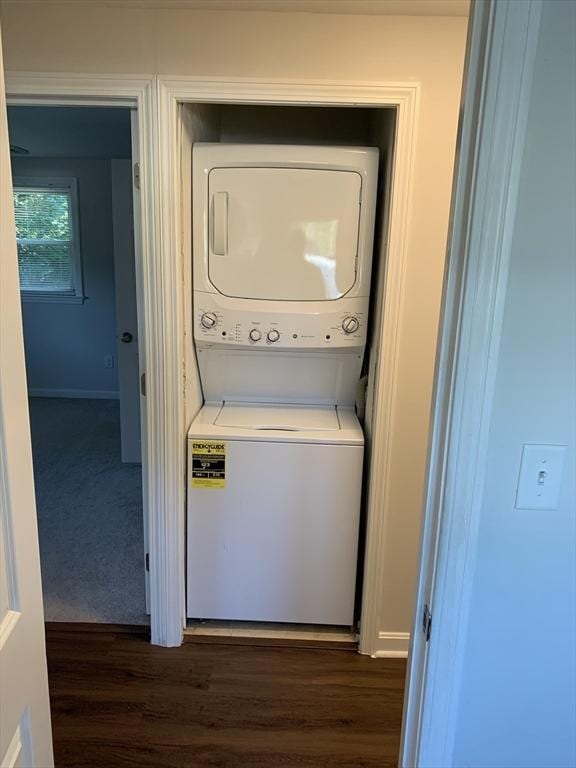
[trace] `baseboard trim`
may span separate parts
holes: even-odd
[[[29,388],[28,393],[29,397],[60,398],[105,399],[119,399],[119,391],[93,390],[69,389]]]
[[[328,627],[317,625],[291,625],[271,623],[249,622],[195,621],[190,619],[184,629],[184,642],[241,645],[249,645],[274,647],[313,648],[323,648],[337,650],[357,650],[358,646],[357,634],[344,628]]]
[[[408,654],[410,639],[410,634],[407,632],[379,632],[376,650],[371,654],[373,658],[407,658]]]

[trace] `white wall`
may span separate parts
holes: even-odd
[[[390,489],[391,511],[387,524],[382,573],[384,592],[380,625],[383,633],[404,633],[405,648],[412,618],[431,395],[460,91],[467,24],[466,17],[371,16],[330,14],[196,11],[184,8],[159,9],[156,2],[143,7],[106,3],[33,3],[22,0],[16,3],[1,3],[5,69],[81,73],[141,73],[148,74],[362,81],[420,82],[421,95],[414,175],[415,185],[409,231],[408,266],[404,284],[406,310],[401,320],[399,381],[393,422]]]
[[[27,374],[29,391],[45,390],[56,395],[63,390],[73,390],[78,397],[84,392],[110,393],[112,398],[118,393],[118,379],[116,366],[111,369],[104,368],[104,356],[113,355],[116,363],[116,340],[113,243],[112,233],[110,161],[106,159],[82,158],[26,158],[14,157],[12,163],[14,177],[70,176],[77,178],[79,207],[81,254],[86,301],[82,304],[23,301],[23,317]]]
[[[576,155],[576,57],[575,53],[576,3],[547,0],[544,5],[532,94],[502,338],[497,375],[486,482],[458,726],[453,766],[487,768],[572,768],[576,763],[576,569],[575,490],[576,358],[575,265]],[[515,491],[523,443],[554,443],[570,445],[560,505],[556,511],[515,510]]]

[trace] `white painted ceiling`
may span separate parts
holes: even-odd
[[[371,15],[447,16],[468,16],[470,0],[1,0],[1,5],[26,4],[53,4],[84,5],[154,9],[185,9],[194,10],[290,12]]]

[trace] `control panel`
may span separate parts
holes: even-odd
[[[197,292],[195,296],[194,329],[196,342],[201,342],[260,348],[270,347],[288,349],[340,347],[359,347],[364,345],[366,340],[367,313],[366,300],[355,298],[347,303],[340,301],[338,311],[329,311],[324,307],[316,311],[308,306],[305,313],[277,302],[249,302],[250,306],[240,311],[234,306],[222,306],[226,303],[210,294]],[[264,309],[263,304],[275,306]]]

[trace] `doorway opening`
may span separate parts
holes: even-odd
[[[128,108],[72,106],[10,106],[8,113],[20,281],[45,614],[45,621],[129,624],[148,624],[148,605],[145,572],[145,520],[142,487],[138,297],[135,260],[133,173],[134,111]]]

